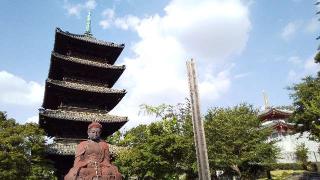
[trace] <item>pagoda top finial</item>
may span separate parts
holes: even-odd
[[[91,11],[89,11],[86,19],[86,28],[85,35],[92,36],[91,31]]]
[[[269,101],[268,97],[265,91],[263,89],[262,94],[263,92],[264,101],[265,109],[269,109],[270,108]]]

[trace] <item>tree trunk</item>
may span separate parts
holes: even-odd
[[[241,180],[241,172],[238,166],[236,165],[231,165],[231,168],[236,171],[240,178]]]

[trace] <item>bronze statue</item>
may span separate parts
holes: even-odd
[[[100,139],[100,135],[102,130],[102,125],[96,122],[92,122],[88,127],[88,136],[89,140],[80,142],[76,149],[74,165],[73,166],[65,177],[64,180],[121,180],[122,177],[118,170],[116,166],[113,165],[110,161],[109,147],[105,140]]]

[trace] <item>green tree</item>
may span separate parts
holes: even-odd
[[[44,159],[45,139],[44,132],[36,124],[32,124],[28,123],[23,125],[16,123],[14,119],[8,119],[5,113],[0,112],[0,179],[31,179],[54,179],[53,172],[54,172],[52,167],[47,160]]]
[[[290,96],[293,100],[294,110],[293,114],[290,119],[292,121],[296,123],[298,131],[302,132],[306,131],[310,131],[310,138],[320,142],[320,70],[317,74],[315,77],[311,76],[308,76],[302,79],[302,81],[288,88],[291,92]],[[320,63],[320,51],[315,55],[314,62],[318,64]]]
[[[278,151],[273,142],[268,142],[268,137],[271,133],[271,130],[267,128],[261,128],[261,123],[257,116],[258,110],[253,108],[251,105],[241,104],[231,108],[214,108],[210,109],[205,117],[206,121],[205,126],[208,150],[209,162],[212,174],[216,170],[222,170],[227,171],[231,168],[233,170],[241,177],[247,176],[252,173],[250,167],[256,165],[263,165],[274,162]]]
[[[303,79],[299,84],[295,84],[289,88],[292,92],[290,97],[293,99],[294,111],[292,117],[291,115],[291,120],[297,124],[298,130],[302,132],[305,131],[309,131],[311,135],[311,138],[320,141],[320,77],[313,77],[309,76]]]
[[[307,165],[308,157],[308,148],[304,145],[306,144],[302,143],[300,144],[296,147],[295,153],[296,159],[296,160],[306,166]]]
[[[193,179],[196,175],[196,166],[195,151],[193,141],[192,127],[189,106],[180,104],[176,106],[166,106],[168,105],[152,106],[142,105],[141,107],[146,114],[153,114],[162,119],[149,125],[140,125],[126,132],[123,136],[123,139],[116,145],[126,146],[127,148],[120,152],[115,162],[120,168],[121,172],[129,176],[136,176],[143,179],[178,179],[179,176],[185,174],[189,179]]]

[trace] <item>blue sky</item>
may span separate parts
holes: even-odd
[[[202,114],[210,107],[217,106],[232,106],[244,102],[252,104],[259,108],[263,106],[262,90],[266,90],[271,105],[290,105],[289,91],[285,88],[298,82],[303,76],[315,74],[320,67],[313,63],[313,57],[320,42],[315,40],[320,33],[320,25],[315,14],[318,8],[313,5],[315,1],[305,0],[177,0],[150,1],[142,0],[95,0],[17,1],[5,0],[1,2],[0,21],[0,110],[7,111],[8,115],[16,119],[20,122],[37,121],[37,109],[41,106],[44,88],[44,83],[48,73],[51,52],[54,44],[54,33],[55,27],[59,27],[66,31],[81,34],[85,31],[85,21],[88,10],[92,10],[92,33],[96,38],[117,43],[125,43],[126,47],[116,63],[120,65],[125,64],[127,69],[114,88],[128,90],[127,95],[111,113],[129,116],[128,128],[138,124],[150,122],[150,118],[138,115],[140,104],[156,105],[161,103],[172,104],[183,102],[189,92],[187,87],[185,61],[191,58],[196,59],[200,87]]]

